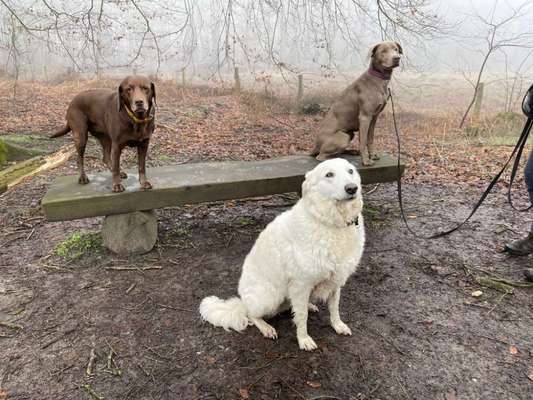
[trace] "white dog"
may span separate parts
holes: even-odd
[[[362,210],[363,206],[360,177],[354,166],[344,159],[337,158],[325,161],[306,174],[302,189],[302,197],[292,209],[283,213],[273,220],[259,236],[250,252],[245,259],[238,289],[239,297],[222,300],[215,296],[205,297],[199,307],[202,318],[216,326],[242,331],[250,324],[255,325],[266,338],[277,339],[277,331],[264,320],[292,307],[299,348],[305,350],[317,349],[315,341],[309,336],[307,329],[308,310],[319,310],[309,301],[315,299],[327,302],[331,325],[338,334],[351,335],[351,329],[341,320],[339,312],[340,291],[350,275],[355,272],[362,255],[365,238]]]

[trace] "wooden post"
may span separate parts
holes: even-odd
[[[304,75],[300,74],[298,76],[298,83],[297,102],[300,103],[303,97],[303,76]]]
[[[239,95],[241,91],[241,84],[238,67],[235,67],[234,72],[234,78],[235,82],[234,89],[235,94]]]
[[[474,110],[474,119],[479,121],[484,91],[484,83],[480,82],[478,86],[475,99]]]

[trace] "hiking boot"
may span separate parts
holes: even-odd
[[[516,240],[510,243],[505,246],[505,250],[512,255],[521,256],[529,255],[533,253],[533,233],[529,233],[527,237],[522,239]]]
[[[524,271],[525,279],[529,281],[529,282],[533,282],[533,269],[529,268],[525,270]]]

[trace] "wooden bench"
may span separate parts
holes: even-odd
[[[166,207],[223,200],[238,199],[300,191],[305,173],[315,167],[318,162],[312,157],[303,155],[258,161],[236,161],[197,163],[151,168],[147,172],[154,189],[147,191],[139,191],[138,176],[135,171],[128,171],[128,178],[124,180],[125,192],[114,194],[111,190],[111,173],[89,174],[90,183],[86,185],[78,185],[77,176],[59,176],[53,183],[42,200],[42,208],[48,221],[61,221],[100,216],[105,216],[102,232],[105,246],[118,253],[140,253],[148,251],[154,246],[157,238],[157,220],[153,210]],[[356,165],[364,184],[395,181],[398,175],[397,160],[386,154],[371,167],[362,167],[358,156],[345,156],[348,160]],[[401,174],[405,170],[402,163]]]

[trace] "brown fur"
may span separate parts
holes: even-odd
[[[72,131],[78,155],[79,183],[84,185],[89,182],[84,167],[84,154],[89,132],[100,142],[103,150],[103,161],[108,167],[112,173],[112,189],[115,193],[124,191],[124,187],[121,182],[121,178],[125,178],[126,174],[120,171],[120,155],[125,146],[137,147],[138,157],[139,180],[142,189],[152,189],[151,183],[147,181],[145,170],[145,164],[149,141],[154,129],[155,122],[153,117],[156,97],[154,84],[145,77],[139,76],[128,76],[120,84],[118,90],[100,89],[85,91],[75,96],[68,107],[66,115],[67,122],[65,127],[51,136],[52,138],[64,135]],[[126,107],[130,109],[139,120],[151,117],[149,121],[137,123],[127,114]]]
[[[320,161],[344,153],[348,147],[356,132],[359,132],[359,151],[361,155],[363,165],[372,165],[379,157],[374,148],[374,128],[378,116],[386,105],[388,94],[388,80],[372,75],[367,70],[360,77],[341,93],[340,97],[335,101],[321,124],[312,155]],[[390,77],[393,69],[399,65],[400,55],[404,53],[401,47],[397,42],[383,42],[374,46],[370,52],[371,61],[370,66],[373,70]]]

